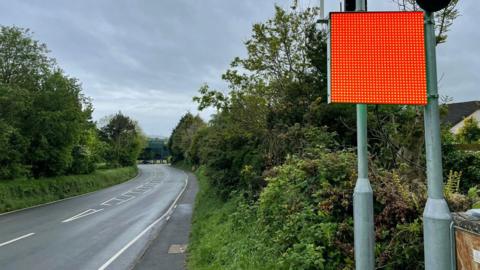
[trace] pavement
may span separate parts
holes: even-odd
[[[191,203],[182,203],[193,195],[181,196],[187,191],[187,187],[197,186],[194,177],[167,165],[140,165],[138,176],[129,181],[106,189],[80,196],[37,207],[0,215],[0,270],[19,270],[96,269],[100,270],[111,269],[133,269],[137,263],[139,268],[143,264],[151,265],[152,260],[147,260],[162,239],[185,243],[188,238],[188,231],[179,229],[190,226],[182,223],[184,219],[177,219],[178,214],[191,213]],[[167,264],[180,265],[180,258],[171,257],[162,261]],[[174,222],[178,222],[179,235],[168,226]],[[183,269],[181,268],[161,268],[165,269]]]
[[[198,184],[194,175],[190,174],[190,180],[187,188],[183,196],[179,201],[178,206],[171,216],[168,222],[161,230],[156,238],[152,242],[135,267],[134,270],[176,270],[185,269],[186,254],[185,252],[188,245],[188,241],[191,227],[191,221],[196,194],[198,191]]]

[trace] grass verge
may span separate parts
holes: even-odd
[[[189,243],[187,265],[188,269],[203,270],[256,269],[277,269],[275,266],[275,259],[267,253],[268,247],[260,240],[262,232],[259,228],[256,221],[256,211],[255,206],[248,205],[241,196],[233,196],[228,201],[224,201],[217,196],[212,188],[209,184],[201,166],[196,172],[200,187],[199,193],[197,194],[192,224],[192,230]]]
[[[0,182],[0,213],[16,210],[78,195],[94,191],[118,184],[130,179],[137,175],[138,169],[135,167],[125,167],[123,168],[98,170],[91,174],[83,175],[74,175],[35,179],[20,179]]]

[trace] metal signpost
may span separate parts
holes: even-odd
[[[353,11],[353,5],[357,12],[337,13],[330,13],[328,37],[328,81],[329,103],[355,103],[357,107],[357,133],[358,177],[353,196],[355,265],[358,270],[371,270],[375,269],[374,244],[373,193],[368,176],[367,123],[367,104],[396,104],[425,106],[425,133],[427,164],[428,198],[423,215],[425,260],[425,266],[427,270],[455,269],[450,227],[452,219],[448,206],[443,195],[443,185],[440,131],[435,49],[436,43],[434,28],[433,13],[447,6],[450,0],[431,1],[427,0],[416,0],[426,12],[366,12],[366,0],[354,0],[345,2],[346,11]]]
[[[425,11],[425,39],[427,70],[427,84],[428,102],[425,108],[424,116],[425,126],[425,136],[427,171],[428,197],[423,214],[424,248],[425,258],[425,269],[430,270],[440,270],[455,269],[454,254],[450,228],[452,221],[452,217],[443,193],[443,175],[441,145],[439,113],[436,60],[436,39],[434,28],[433,12]]]
[[[368,163],[367,120],[367,104],[356,104],[357,124],[357,148],[358,170],[358,178],[354,190],[353,198],[354,224],[354,241],[355,261],[356,269],[373,270],[375,265],[374,248],[374,243],[375,239],[374,228],[373,199],[373,191],[368,176]],[[356,11],[366,11],[366,0],[356,0]]]

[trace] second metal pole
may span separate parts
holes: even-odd
[[[375,265],[374,250],[374,230],[373,207],[373,193],[368,176],[368,160],[367,137],[367,105],[363,104],[357,104],[357,141],[358,177],[354,191],[353,198],[354,222],[354,238],[355,268],[358,270],[373,270]]]
[[[450,236],[450,232],[452,219],[448,206],[443,194],[443,176],[439,112],[436,63],[436,41],[434,29],[433,13],[429,12],[425,12],[425,39],[427,71],[427,88],[428,102],[424,112],[427,174],[428,198],[423,214],[424,245],[425,259],[425,270],[442,270],[453,269],[454,265],[452,250],[452,241]]]
[[[368,176],[367,119],[367,104],[357,104],[357,147],[358,169],[358,177],[354,191],[353,197],[354,223],[354,240],[355,268],[358,270],[373,270],[375,265],[374,248],[374,239],[375,241],[374,228],[373,199],[373,193]],[[366,0],[356,0],[356,11],[366,11]]]

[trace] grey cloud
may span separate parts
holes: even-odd
[[[137,119],[147,134],[168,135],[180,117],[187,111],[196,112],[192,98],[201,84],[207,83],[216,88],[226,88],[220,77],[234,57],[246,55],[243,43],[249,37],[252,23],[264,21],[273,14],[273,5],[277,3],[285,8],[290,6],[291,0],[276,1],[272,0],[164,0],[160,1],[150,0],[91,0],[75,1],[53,0],[24,0],[20,1],[0,1],[0,25],[16,25],[32,29],[35,33],[34,37],[46,43],[65,72],[81,81],[86,95],[92,97],[95,107],[94,118],[98,119],[119,110]],[[460,4],[463,15],[455,24],[447,44],[439,48],[439,71],[445,75],[441,85],[445,93],[459,100],[478,98],[476,87],[480,82],[475,70],[479,68],[479,61],[473,57],[475,44],[479,44],[480,38],[471,24],[476,22],[475,15],[479,11],[473,0],[464,0]],[[378,1],[369,1],[370,10],[391,10],[396,8],[390,0]],[[338,10],[338,1],[325,0],[327,10]],[[299,4],[303,7],[319,4],[317,0],[301,0]],[[206,118],[214,111],[209,110],[200,114]]]

